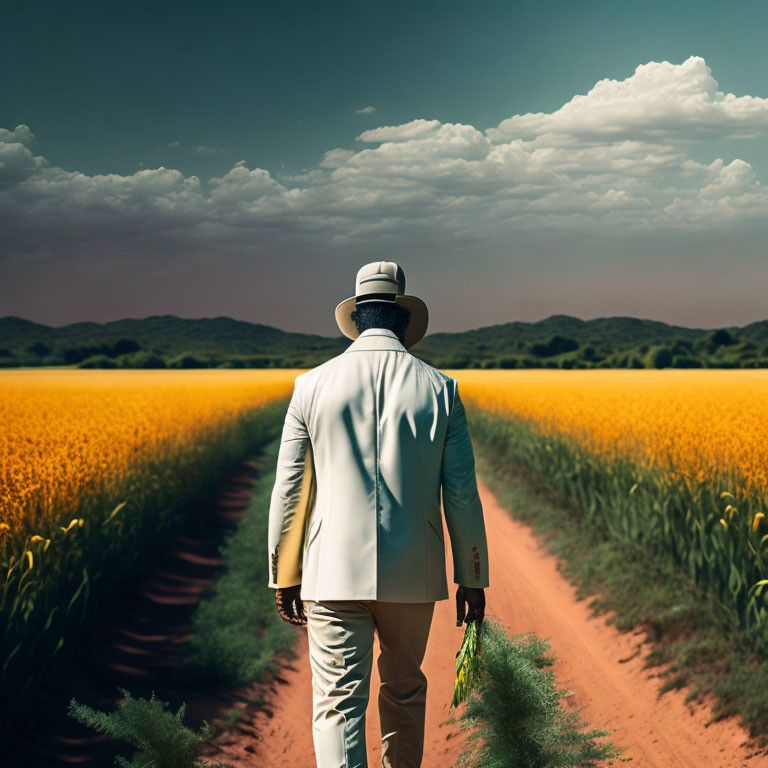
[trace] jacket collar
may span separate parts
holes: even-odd
[[[406,351],[405,347],[399,340],[394,332],[388,329],[382,328],[371,328],[362,332],[348,347],[343,353],[365,350],[387,350]]]

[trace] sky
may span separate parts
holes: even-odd
[[[430,331],[455,331],[517,320],[535,321],[557,313],[589,318],[622,315],[708,328],[768,320],[768,45],[768,5],[757,2],[548,2],[330,2],[62,3],[9,0],[0,27],[0,97],[0,313],[54,325],[174,313],[185,318],[227,316],[296,331],[338,335],[332,309],[354,293],[356,270],[372,260],[395,260],[406,272],[406,292],[422,297],[430,308]]]

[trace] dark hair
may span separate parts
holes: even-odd
[[[357,305],[350,315],[360,333],[371,328],[385,328],[394,332],[402,343],[404,343],[405,333],[410,317],[410,311],[397,303],[388,301],[369,301]]]

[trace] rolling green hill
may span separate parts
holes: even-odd
[[[137,319],[127,319],[105,323],[83,322],[57,327],[42,325],[15,317],[0,318],[0,346],[20,347],[35,342],[68,346],[96,344],[123,338],[135,339],[143,348],[157,348],[170,355],[189,352],[232,354],[267,354],[275,352],[283,353],[294,348],[327,350],[330,354],[347,346],[343,340],[314,335],[287,332],[270,326],[240,321],[225,317],[194,319],[183,319],[170,314]]]
[[[607,367],[768,367],[768,321],[755,322],[740,328],[707,329],[676,326],[657,321],[627,317],[609,317],[586,320],[566,315],[553,315],[537,322],[511,322],[458,333],[432,333],[412,348],[413,353],[437,367],[547,367],[570,368]],[[343,351],[350,344],[346,338],[287,332],[277,328],[223,317],[192,319],[165,315],[103,323],[85,322],[53,327],[10,316],[0,319],[0,367],[52,365],[143,368],[176,367],[312,367]]]

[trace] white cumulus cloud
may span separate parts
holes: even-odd
[[[414,139],[419,139],[434,133],[440,128],[441,123],[437,120],[416,119],[408,123],[395,126],[385,126],[365,131],[357,137],[358,140],[368,142],[379,142],[406,141]]]
[[[486,132],[492,141],[503,142],[518,138],[530,139],[547,134],[560,134],[584,140],[599,141],[629,139],[648,141],[717,138],[754,138],[768,133],[768,98],[736,95],[718,90],[718,85],[704,59],[698,56],[691,56],[679,65],[665,61],[640,64],[626,80],[602,79],[586,95],[578,94],[553,113],[529,113],[512,116]]]
[[[204,145],[200,145],[193,147],[191,151],[195,154],[202,155],[213,155],[226,153],[226,150],[216,147],[211,147]]]

